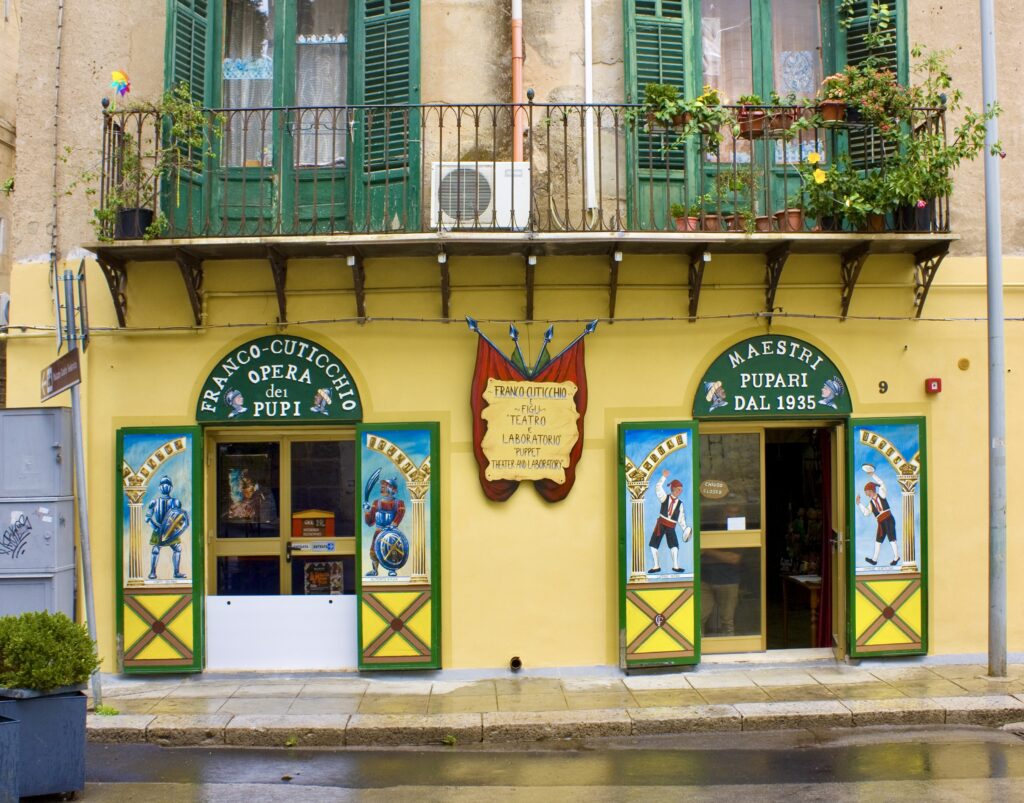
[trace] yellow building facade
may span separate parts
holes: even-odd
[[[562,41],[576,42],[572,16],[529,7],[527,81],[538,89],[521,164],[529,164],[528,218],[460,228],[430,221],[436,169],[511,161],[514,108],[474,96],[473,65],[505,45],[504,34],[490,29],[449,64],[428,56],[462,33],[451,19],[486,19],[482,5],[391,3],[416,9],[422,64],[407,114],[380,136],[423,134],[422,149],[394,174],[419,202],[356,196],[378,179],[342,174],[352,163],[373,174],[372,144],[355,145],[372,116],[345,117],[346,160],[289,138],[327,125],[274,112],[275,152],[246,145],[248,123],[228,123],[216,157],[223,195],[192,213],[204,182],[160,177],[152,192],[171,221],[155,239],[98,240],[87,226],[92,198],[58,198],[57,252],[48,260],[51,199],[39,168],[54,154],[46,125],[24,131],[21,112],[47,114],[52,100],[28,88],[19,112],[18,202],[7,369],[7,406],[38,407],[39,372],[55,358],[53,275],[83,269],[88,289],[90,341],[82,357],[82,399],[99,651],[106,671],[452,668],[631,666],[694,663],[706,654],[813,648],[842,660],[880,655],[979,656],[987,649],[988,528],[987,339],[979,163],[962,167],[954,194],[922,231],[823,231],[809,218],[799,231],[676,230],[652,188],[680,188],[680,174],[710,176],[709,160],[667,165],[666,181],[625,164],[645,146],[621,119],[623,99],[637,99],[636,55],[628,43],[642,4],[599,6],[597,145],[556,140],[566,118],[586,127],[586,110],[557,105],[583,82]],[[569,348],[594,320],[577,373],[557,379],[582,417],[582,442],[570,491],[548,502],[523,466],[519,489],[500,502],[482,481],[475,382],[485,341],[509,358],[519,384],[544,379],[525,369]],[[126,120],[99,113],[111,68],[131,73],[135,92],[153,94],[167,83],[156,25],[138,25],[143,3],[130,3],[114,20],[67,2],[68,53],[91,52],[96,71],[64,74],[58,168],[64,185],[97,163],[113,183]],[[1024,479],[1013,400],[1021,393],[1022,233],[1004,210],[1009,484],[1009,650],[1024,651],[1023,590],[1013,582],[1024,560],[1014,534],[1024,523],[1011,493]],[[486,131],[456,145],[433,102],[456,98],[499,110]],[[26,4],[21,70],[45,77],[54,55],[37,45],[54,22],[44,4]],[[788,159],[755,139],[732,146],[732,170],[762,164],[766,182],[789,188]],[[259,79],[267,65],[249,52],[206,73],[227,109],[236,67]],[[948,27],[903,3],[899,17],[912,36],[943,46]],[[314,167],[340,194],[318,212]],[[330,109],[376,103],[362,84]],[[168,20],[203,7],[203,0],[173,0]],[[1003,122],[1007,142],[1019,136],[1019,110],[1010,110]],[[268,109],[321,108],[287,94]],[[504,75],[487,74],[485,94],[503,97]],[[762,188],[769,209],[785,208],[785,194]],[[221,18],[211,16],[211,42],[227,43]],[[590,179],[583,153],[606,147]],[[1009,199],[1022,192],[1007,161]],[[104,25],[123,37],[91,35]],[[348,44],[333,32],[321,44]]]

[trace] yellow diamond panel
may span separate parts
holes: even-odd
[[[374,657],[389,657],[400,658],[413,657],[421,654],[406,641],[400,634],[396,633],[378,650],[374,653]]]
[[[666,621],[692,644],[694,640],[695,623],[694,604],[694,597],[691,597]]]
[[[665,610],[683,593],[689,589],[669,588],[671,589],[645,590],[634,592],[655,611],[660,612]]]
[[[877,607],[862,594],[858,591],[855,595],[855,633],[857,640],[864,632],[881,614]]]
[[[398,616],[418,598],[421,592],[390,592],[384,593],[374,592],[372,595],[374,599],[395,615]]]
[[[416,612],[410,620],[405,623],[405,628],[407,629],[429,647],[431,643],[431,603],[428,601]]]
[[[374,609],[364,602],[362,604],[362,627],[361,640],[363,650],[367,647],[383,633],[385,629],[389,627],[390,623],[385,621]]]
[[[910,583],[910,580],[897,580],[895,581],[885,581],[869,582],[865,584],[883,600],[890,605],[907,587]]]
[[[157,619],[159,619],[175,604],[181,599],[182,594],[158,595],[153,595],[145,594],[132,597],[134,600]]]
[[[684,645],[682,645],[668,634],[664,629],[658,628],[635,650],[635,654],[659,653],[670,652],[679,652],[685,650]]]
[[[151,641],[132,661],[133,663],[141,661],[154,661],[185,658],[189,656],[183,656],[176,650],[165,640],[158,636]]]
[[[627,644],[631,643],[650,623],[650,618],[645,614],[631,601],[627,597],[626,606],[626,640]]]
[[[136,643],[140,637],[149,631],[149,626],[143,622],[141,618],[131,609],[126,605],[123,606],[124,624],[124,643],[126,650]]]
[[[191,603],[177,615],[172,622],[168,623],[168,630],[186,646],[191,650],[193,647],[193,606]]]
[[[899,617],[916,632],[920,635],[922,628],[922,591],[919,589],[900,606],[898,613]]]
[[[886,622],[872,637],[867,640],[864,646],[874,646],[891,645],[895,647],[915,642],[891,622]]]

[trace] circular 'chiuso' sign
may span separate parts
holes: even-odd
[[[784,417],[849,415],[852,409],[848,385],[831,359],[814,346],[799,339],[775,335],[765,335],[748,339],[729,348],[713,362],[699,383],[693,406],[693,416],[703,419],[734,417]]]
[[[282,423],[340,421],[361,421],[362,409],[357,388],[347,368],[334,354],[306,338],[284,335],[272,335],[249,341],[234,348],[219,361],[204,383],[197,405],[197,422],[256,423]]]

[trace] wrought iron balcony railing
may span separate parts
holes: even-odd
[[[104,112],[99,227],[104,238],[167,238],[203,238],[430,232],[685,232],[746,233],[764,231],[949,231],[948,197],[923,199],[923,208],[871,216],[868,176],[879,182],[894,147],[873,125],[857,122],[793,124],[811,113],[796,107],[733,108],[741,125],[721,130],[721,140],[647,122],[635,105],[530,104],[516,107],[508,104],[261,108],[206,110],[201,125],[185,128],[157,112],[111,111]],[[921,110],[915,131],[946,136],[943,110]],[[835,214],[811,217],[811,193],[836,203]],[[514,160],[513,131],[523,130],[522,159]],[[829,165],[845,168],[838,177],[827,172]]]

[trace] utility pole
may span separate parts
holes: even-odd
[[[84,595],[88,633],[93,642],[97,641],[96,621],[89,530],[88,511],[80,385],[76,382],[71,388],[75,468],[74,472]],[[66,270],[55,282],[55,294],[58,340],[58,352],[61,346],[61,339],[66,340],[69,354],[77,350],[81,342],[84,351],[88,341],[88,320],[83,261],[78,277],[70,270]],[[95,706],[102,703],[100,671],[92,673],[91,682]],[[63,285],[63,311],[60,297],[60,285]]]
[[[999,140],[997,117],[987,123],[984,155],[986,231],[989,423],[989,606],[988,629],[988,674],[993,677],[1007,677],[1007,621],[1006,523],[1007,517],[1005,380],[1003,276],[1002,267],[999,156],[992,151]],[[996,48],[993,0],[980,0],[983,95],[984,109],[989,112],[997,101],[996,86]]]

